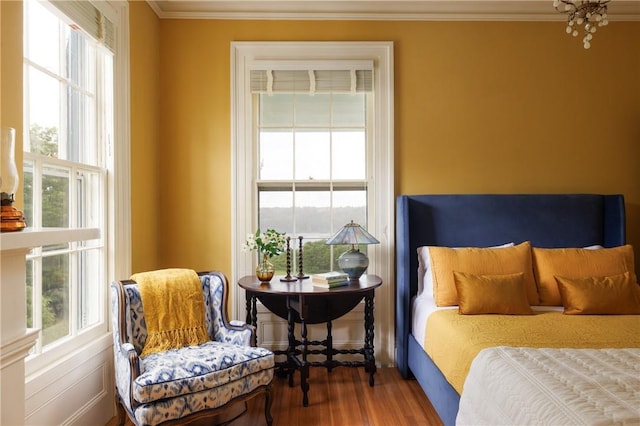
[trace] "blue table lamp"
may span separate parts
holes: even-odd
[[[380,242],[365,230],[358,224],[352,221],[339,230],[339,231],[326,241],[326,245],[352,245],[351,249],[343,253],[338,259],[338,264],[343,271],[347,274],[350,280],[358,280],[366,270],[369,264],[369,258],[356,247],[360,244],[377,244]]]

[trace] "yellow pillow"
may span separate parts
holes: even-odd
[[[525,242],[511,247],[489,248],[478,248],[468,247],[464,248],[430,247],[430,251],[434,289],[434,298],[437,306],[453,306],[458,305],[458,296],[454,281],[453,271],[461,272],[478,275],[498,275],[522,272],[524,276],[524,284],[530,305],[535,305],[539,304],[536,286],[532,270],[531,247],[529,242]]]
[[[640,286],[630,279],[630,273],[626,273],[611,276],[579,278],[574,279],[555,276],[562,300],[565,314],[640,314]]]
[[[610,276],[629,272],[632,281],[636,283],[633,248],[630,244],[613,248],[606,248],[593,250],[578,248],[546,249],[533,247],[533,264],[535,277],[538,287],[538,293],[541,305],[561,306],[562,302],[556,281],[554,277],[559,276],[567,278],[578,278]]]
[[[453,274],[459,300],[459,314],[499,314],[522,315],[533,314],[529,304],[524,283],[524,272],[511,274],[497,275],[475,275],[454,271]]]

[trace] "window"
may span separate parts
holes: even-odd
[[[232,220],[233,263],[232,280],[251,274],[257,261],[256,255],[242,252],[241,247],[248,233],[273,228],[292,237],[304,236],[304,273],[329,270],[342,249],[325,246],[324,241],[351,219],[367,228],[381,243],[359,248],[368,251],[370,262],[368,273],[378,274],[387,285],[377,291],[375,317],[377,358],[384,364],[394,362],[393,305],[393,143],[393,44],[386,42],[233,42],[232,47],[232,153],[233,157]],[[245,318],[245,293],[233,285],[235,318]],[[281,274],[286,264],[284,256],[273,263]],[[297,273],[295,261],[291,273]]]
[[[79,343],[106,331],[106,284],[113,269],[109,264],[108,208],[110,198],[107,190],[113,152],[114,128],[114,51],[115,43],[113,23],[89,2],[41,2],[29,0],[24,2],[24,162],[23,167],[25,216],[28,225],[36,230],[49,227],[68,228],[91,228],[99,230],[100,239],[77,241],[71,238],[58,244],[34,248],[27,258],[27,326],[41,329],[41,335],[31,357],[60,349],[60,343],[82,337]]]
[[[337,256],[332,247],[323,243],[333,232],[352,220],[367,228],[368,189],[375,182],[367,171],[372,131],[372,63],[368,61],[354,62],[336,61],[324,62],[314,61],[294,64],[285,62],[284,67],[298,68],[294,70],[272,70],[278,63],[255,63],[254,67],[266,67],[251,70],[251,87],[256,139],[257,160],[253,174],[256,178],[258,227],[263,230],[273,228],[294,238],[294,256],[299,245],[296,236],[303,236],[304,252],[309,253],[304,264],[305,273],[316,273],[336,269],[335,261]],[[278,272],[285,274],[287,257],[283,254],[273,260]],[[314,69],[330,67],[335,69]]]

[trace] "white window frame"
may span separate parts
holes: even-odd
[[[232,158],[232,268],[231,279],[233,283],[243,276],[252,274],[255,266],[255,256],[242,252],[241,247],[248,233],[256,231],[257,198],[254,179],[255,150],[253,141],[252,112],[252,95],[250,89],[250,72],[255,61],[373,60],[374,66],[374,126],[369,147],[373,164],[367,170],[370,180],[375,176],[375,183],[372,191],[368,191],[369,216],[368,231],[381,242],[367,247],[371,265],[367,272],[382,277],[384,285],[376,290],[375,305],[375,348],[378,361],[384,365],[393,365],[395,359],[394,302],[394,139],[393,42],[231,42]],[[236,285],[232,285],[233,316],[241,320],[246,319],[245,292]]]
[[[95,7],[101,11],[114,25],[115,32],[113,98],[114,109],[113,114],[113,139],[107,140],[106,159],[107,174],[106,179],[106,218],[104,228],[100,230],[100,237],[106,246],[105,277],[101,291],[102,314],[100,322],[89,327],[80,334],[61,340],[60,344],[55,343],[45,352],[27,358],[25,364],[25,376],[32,376],[53,368],[66,357],[100,338],[110,339],[109,303],[108,290],[109,284],[114,280],[130,276],[131,270],[131,218],[129,205],[130,195],[130,120],[129,35],[129,14],[128,3],[116,0],[109,0],[94,3]],[[78,241],[77,232],[70,229],[68,233],[68,242]],[[29,128],[25,128],[26,137],[22,140],[28,141]]]

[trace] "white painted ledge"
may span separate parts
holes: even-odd
[[[0,370],[16,362],[24,360],[32,346],[35,344],[39,334],[39,329],[33,328],[27,328],[27,329],[24,335],[2,344],[0,351]]]
[[[40,229],[26,228],[25,230],[0,234],[0,251],[25,249],[53,244],[65,243],[71,241],[82,241],[100,238],[100,232],[99,228],[44,228]]]

